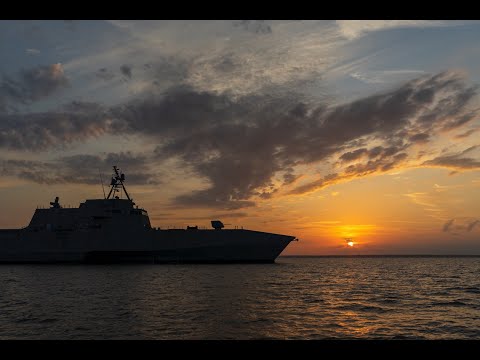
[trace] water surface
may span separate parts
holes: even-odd
[[[280,257],[276,264],[200,265],[0,265],[0,339],[338,339],[480,339],[480,257],[320,257],[316,258]]]

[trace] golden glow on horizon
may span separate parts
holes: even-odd
[[[350,241],[347,243],[348,246],[353,247],[354,246],[354,242]]]
[[[348,239],[368,234],[370,235],[375,233],[377,226],[372,224],[356,224],[352,225],[345,225],[338,227],[335,231],[343,238],[347,240]]]
[[[320,255],[357,253],[366,254],[397,253],[403,251],[421,253],[452,248],[458,243],[460,251],[467,253],[476,247],[480,226],[476,225],[468,232],[468,224],[458,228],[462,223],[455,221],[450,227],[450,231],[443,231],[446,222],[454,218],[476,218],[480,193],[479,171],[464,172],[451,176],[449,170],[433,169],[411,169],[403,172],[401,177],[386,175],[369,177],[331,186],[314,194],[296,197],[273,197],[265,201],[259,201],[256,207],[229,211],[217,209],[212,210],[170,207],[169,201],[176,194],[184,192],[189,185],[176,183],[172,190],[154,186],[129,185],[128,189],[135,202],[147,210],[151,218],[152,226],[165,228],[169,226],[183,228],[189,225],[210,228],[210,220],[218,217],[231,227],[239,226],[249,229],[297,236],[301,241],[290,243],[283,255]],[[0,229],[27,226],[36,206],[46,206],[55,196],[59,196],[62,204],[76,206],[87,199],[103,197],[101,185],[51,184],[35,184],[5,176],[0,179]],[[330,196],[332,192],[338,192],[339,196]]]

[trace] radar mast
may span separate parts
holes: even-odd
[[[110,187],[110,191],[107,197],[107,199],[114,199],[112,198],[118,199],[118,196],[114,196],[116,192],[120,192],[122,188],[128,200],[132,201],[124,185],[125,177],[124,173],[120,173],[118,168],[116,167],[118,166],[113,166],[114,173],[111,180]]]

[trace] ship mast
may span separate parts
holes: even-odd
[[[123,182],[125,181],[125,177],[124,173],[119,173],[119,168],[118,170],[117,166],[113,166],[114,172],[115,172],[112,176],[110,187],[110,191],[107,197],[107,199],[113,198],[117,198],[119,197],[114,197],[114,194],[120,190],[119,188],[123,189],[124,192],[128,200],[132,201],[132,199],[130,198],[128,193]]]

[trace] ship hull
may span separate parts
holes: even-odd
[[[241,229],[223,230],[159,230],[151,229],[140,232],[136,231],[131,231],[127,228],[120,231],[111,232],[69,233],[32,233],[22,230],[12,230],[0,232],[0,263],[82,263],[93,264],[116,263],[147,263],[151,264],[174,263],[273,263],[278,256],[295,237],[289,236]]]

